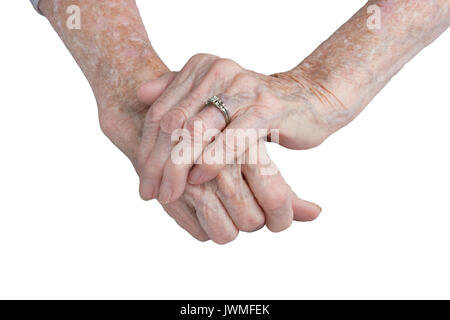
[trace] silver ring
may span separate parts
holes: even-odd
[[[227,125],[230,123],[230,116],[227,108],[222,99],[221,99],[217,96],[212,96],[207,102],[207,106],[211,104],[215,106],[216,108],[220,110],[224,117]]]

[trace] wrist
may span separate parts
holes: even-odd
[[[98,84],[92,86],[93,91],[97,101],[100,125],[105,135],[121,150],[125,153],[136,167],[137,161],[137,154],[143,123],[149,106],[140,102],[137,97],[137,89],[143,84],[160,76],[169,70],[163,65],[147,62],[137,62],[129,64],[129,69],[135,71],[131,73],[121,73],[116,77],[99,80]]]
[[[100,1],[88,0],[84,1],[78,0],[41,0],[40,8],[59,35],[79,65],[90,84],[100,106],[107,105],[112,101],[129,100],[134,96],[136,90],[141,84],[157,77],[168,70],[152,48],[134,0],[104,0]],[[66,10],[68,6],[75,4],[80,7],[80,13],[81,29],[71,29],[66,27],[67,14]]]
[[[159,77],[169,71],[156,54],[143,57],[139,55],[139,59],[129,60],[124,63],[116,62],[114,58],[101,64],[104,66],[98,68],[103,71],[97,73],[93,79],[88,79],[98,103],[99,108],[99,112],[103,112],[108,105],[120,103],[120,105],[127,107],[130,112],[139,113],[146,106],[138,102],[136,92],[140,86],[150,81]]]
[[[301,97],[299,107],[303,107],[307,104],[308,114],[311,114],[307,117],[314,121],[318,135],[322,141],[335,132],[346,125],[356,116],[353,113],[334,90],[330,89],[335,87],[329,81],[330,79],[322,78],[314,72],[305,67],[302,64],[292,70],[275,75],[277,77],[282,78],[296,84],[297,88],[297,92],[296,96]]]
[[[137,88],[142,84],[158,77],[168,71],[152,47],[141,19],[135,0],[40,0],[40,8],[73,56],[89,82],[96,98],[99,110],[101,128],[111,141],[117,146],[134,162],[137,147],[139,142],[144,115],[148,107],[138,102],[136,95]],[[80,29],[67,28],[67,8],[72,5],[80,6]]]

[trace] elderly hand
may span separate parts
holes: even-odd
[[[264,142],[260,141],[257,145],[253,146],[246,152],[245,156],[257,149],[257,161],[253,164],[239,164],[227,165],[214,180],[200,185],[187,185],[183,193],[179,199],[163,206],[166,211],[182,227],[197,239],[202,241],[210,239],[219,244],[223,244],[233,240],[237,236],[239,231],[250,232],[256,231],[265,225],[273,232],[283,231],[291,225],[293,220],[300,221],[312,221],[321,213],[321,208],[313,203],[299,199],[286,183],[275,166],[270,160],[267,155]],[[154,86],[152,93],[148,92],[147,99],[148,104],[152,104],[161,95],[165,88],[164,86]],[[144,161],[137,164],[138,172],[141,177]],[[142,143],[147,140],[142,136]],[[172,78],[169,74],[163,77]],[[148,112],[152,112],[153,105]],[[157,123],[155,129],[160,128]]]
[[[347,115],[345,108],[336,97],[305,74],[303,77],[282,74],[268,76],[245,70],[233,61],[209,55],[202,54],[192,57],[179,74],[171,73],[150,82],[139,89],[138,96],[141,101],[147,103],[152,99],[154,90],[166,89],[164,93],[153,105],[145,120],[143,138],[141,146],[140,161],[144,168],[141,174],[141,196],[145,199],[157,198],[163,203],[169,203],[177,199],[183,192],[191,169],[194,163],[198,163],[189,175],[189,182],[193,184],[202,184],[216,177],[228,161],[211,161],[211,155],[223,154],[222,159],[238,159],[259,139],[271,135],[272,130],[279,130],[279,144],[294,149],[306,149],[319,145],[326,137],[339,128],[343,120]],[[205,101],[217,94],[226,104],[231,120],[225,131],[254,130],[258,138],[252,140],[243,148],[236,148],[233,134],[229,136],[223,132],[213,141],[205,141],[189,163],[174,163],[171,158],[171,153],[176,144],[171,143],[171,136],[174,131],[183,127],[189,131],[193,140],[195,135],[200,136],[208,130],[214,128],[222,130],[226,127],[225,117],[218,109],[212,106],[205,107]],[[181,140],[178,145],[185,143]]]
[[[289,227],[293,220],[300,221],[311,221],[317,218],[321,211],[320,207],[312,203],[300,199],[294,194],[278,172],[272,175],[264,175],[265,164],[260,163],[253,165],[227,165],[213,181],[200,185],[188,185],[180,198],[174,202],[164,205],[165,209],[171,217],[175,219],[177,223],[197,239],[202,241],[210,239],[219,244],[225,244],[235,239],[239,231],[252,232],[262,228],[265,223],[270,231],[277,232],[282,231]]]
[[[107,136],[128,156],[140,174],[142,166],[142,151],[149,153],[150,149],[139,148],[146,145],[140,141],[148,141],[148,127],[144,120],[151,102],[141,103],[136,97],[136,87],[160,76],[168,70],[151,46],[134,0],[86,1],[79,4],[83,13],[83,29],[74,31],[64,27],[67,16],[65,8],[71,4],[69,0],[49,1],[41,1],[41,9],[77,61],[89,82],[97,100],[101,127]],[[210,238],[219,243],[224,243],[234,238],[239,230],[252,231],[260,227],[266,222],[269,228],[274,231],[279,231],[289,226],[293,217],[300,220],[312,220],[321,211],[318,207],[298,199],[293,195],[278,173],[271,176],[263,176],[257,164],[253,166],[228,166],[217,179],[205,185],[197,186],[188,186],[180,200],[165,207],[171,216],[192,234],[202,240]],[[159,90],[152,90],[156,100],[166,87],[160,85]],[[159,128],[159,122],[153,121],[150,124]],[[160,78],[165,81],[170,75]]]
[[[180,198],[176,201],[163,206],[166,212],[183,228],[200,241],[212,240],[217,243],[224,244],[234,240],[240,231],[249,232],[255,231],[266,225],[272,232],[279,232],[289,227],[294,219],[298,221],[312,221],[320,214],[321,210],[317,205],[300,199],[293,193],[265,153],[264,142],[259,146],[258,163],[250,165],[229,165],[213,180],[205,184],[199,185],[188,185]],[[102,114],[102,127],[109,138],[129,156],[139,174],[139,163],[135,161],[139,145],[141,126],[144,121],[144,115],[149,111],[148,107],[136,101],[128,104],[123,104],[124,100],[103,100],[98,103],[109,105],[108,109],[117,111]],[[158,96],[161,92],[155,92]]]
[[[225,244],[235,239],[240,231],[253,232],[267,225],[268,229],[274,232],[283,231],[291,225],[293,220],[300,221],[312,221],[321,213],[321,208],[312,203],[299,199],[291,190],[265,153],[264,143],[259,144],[258,163],[250,165],[228,165],[213,181],[200,185],[188,185],[180,198],[176,201],[163,206],[165,210],[178,224],[195,238],[201,241],[211,240],[220,244]],[[140,133],[145,114],[150,109],[137,101],[127,104],[123,104],[123,100],[103,100],[98,103],[109,105],[108,110],[118,111],[103,114],[101,123],[104,131],[111,140],[126,153],[139,173],[139,165],[135,156],[139,148]]]

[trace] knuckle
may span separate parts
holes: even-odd
[[[149,121],[152,122],[159,122],[164,117],[166,109],[165,104],[161,103],[156,103],[150,108],[149,113]]]
[[[186,106],[186,108],[190,108],[191,106],[196,104],[203,103],[205,99],[204,94],[198,89],[194,89],[190,94],[185,104]]]
[[[266,120],[271,118],[270,108],[262,106],[261,104],[257,104],[257,105],[249,110],[248,109],[247,116],[252,118],[256,120],[257,121],[266,121]]]
[[[219,223],[220,220],[217,220],[218,208],[216,205],[212,204],[210,200],[214,196],[213,193],[203,193],[203,195],[199,195],[196,200],[196,204],[195,206],[198,213],[202,217],[203,223],[207,225],[208,233],[211,240],[216,243],[222,245],[230,242],[234,240],[238,235],[239,231],[233,225],[229,225],[226,223]]]
[[[230,198],[234,198],[237,194],[236,189],[236,185],[234,180],[226,171],[222,171],[216,178],[217,186],[218,184],[218,189],[224,197]]]
[[[192,185],[188,184],[186,187],[184,194],[185,199],[189,202],[192,203],[192,206],[195,207],[194,202],[195,204],[195,199],[199,198],[198,197],[198,194],[201,194],[201,188],[204,186],[198,185]]]
[[[283,208],[286,207],[289,201],[289,194],[287,188],[272,188],[261,200],[261,204],[265,210],[274,211],[278,211]]]
[[[147,162],[143,165],[141,174],[143,178],[155,181],[159,181],[159,172],[154,169],[150,162],[151,161],[145,161]]]
[[[261,105],[265,105],[273,107],[274,106],[278,105],[279,102],[277,97],[271,93],[267,91],[259,91],[257,95],[255,100],[256,104]]]
[[[163,172],[164,164],[165,162],[160,159],[158,159],[158,155],[155,155],[155,153],[151,153],[145,160],[142,169],[141,173],[142,177],[147,179],[154,180],[159,187],[159,185]]]
[[[226,155],[237,155],[238,149],[239,151],[238,145],[235,141],[234,136],[232,140],[229,136],[228,138],[224,139],[222,143],[225,156]]]
[[[233,86],[235,86],[239,88],[245,88],[250,87],[254,85],[256,80],[255,79],[253,76],[247,73],[240,73],[234,77]]]
[[[287,220],[284,222],[273,224],[275,223],[269,223],[268,222],[267,227],[271,232],[275,233],[278,233],[286,230],[292,225],[293,221],[293,219],[289,219],[291,220]]]
[[[264,215],[255,213],[249,213],[247,212],[241,219],[239,226],[239,229],[244,232],[253,232],[258,230],[262,228],[265,224],[265,219]]]
[[[228,59],[224,59],[220,58],[222,59],[218,59],[213,63],[212,68],[214,71],[219,72],[231,70],[234,70],[237,66],[238,68],[238,64],[232,60]]]
[[[187,64],[189,65],[193,64],[195,65],[204,61],[208,59],[213,57],[212,55],[201,53],[197,54],[196,54],[190,58]]]
[[[196,116],[187,121],[186,124],[186,131],[187,129],[191,136],[191,138],[197,137],[202,138],[203,134],[206,130],[206,126],[202,119],[200,117]]]
[[[189,59],[187,64],[192,64],[198,62],[198,61],[203,59],[204,54],[199,53],[201,54],[196,54],[194,55]]]
[[[251,212],[248,203],[249,199],[245,195],[242,188],[242,180],[239,181],[226,171],[223,171],[217,176],[216,181],[221,198],[229,199],[229,202],[232,206],[235,213],[236,225],[241,231],[248,232],[252,232],[261,228],[265,223],[265,218],[263,214],[258,214],[258,212]]]
[[[182,127],[187,118],[186,114],[182,108],[176,107],[163,116],[161,120],[160,127],[163,132],[170,134],[175,130]]]
[[[137,156],[137,168],[139,177],[143,177],[145,172],[145,166],[147,158],[148,155],[141,152],[139,152]]]

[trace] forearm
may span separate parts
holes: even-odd
[[[139,108],[135,95],[136,88],[143,83],[159,76],[168,70],[151,46],[144,26],[141,20],[135,0],[41,0],[40,9],[48,19],[78,63],[92,87],[100,108],[105,108],[117,106],[131,106]],[[81,8],[81,29],[69,29],[66,24],[69,15],[66,11],[68,7],[75,4]]]
[[[296,68],[287,73],[290,77],[310,80],[309,84],[314,95],[324,103],[326,110],[321,110],[329,117],[328,121],[336,123],[336,129],[345,125],[358,114],[404,65],[448,28],[450,21],[450,0],[380,0],[370,2],[364,7]],[[367,13],[370,5],[377,5],[380,10],[381,20],[380,29],[370,29],[366,23],[372,13]]]

